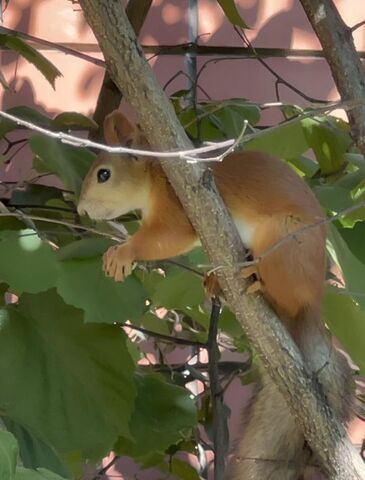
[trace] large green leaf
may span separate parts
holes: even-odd
[[[146,295],[145,291],[140,281],[133,275],[129,276],[123,283],[115,282],[113,279],[106,277],[102,269],[102,262],[101,257],[93,257],[89,258],[77,259],[60,262],[60,266],[61,272],[57,284],[57,290],[67,303],[85,310],[85,322],[97,322],[108,323],[123,322],[129,319],[138,319],[145,309]]]
[[[57,252],[57,258],[60,260],[81,259],[85,258],[94,257],[103,253],[107,250],[110,246],[115,245],[115,242],[107,238],[103,237],[91,237],[68,243]],[[100,269],[101,262],[97,267],[98,271]]]
[[[81,451],[84,456],[91,458],[99,458],[110,450],[119,436],[130,437],[129,422],[134,408],[135,388],[133,378],[134,365],[126,347],[126,338],[123,331],[115,326],[95,324],[84,324],[82,312],[74,307],[65,305],[54,290],[36,295],[23,294],[18,305],[0,309],[0,407],[3,415],[15,420],[28,428],[39,438],[52,445],[62,454],[69,452]]]
[[[44,76],[52,86],[54,89],[55,83],[55,79],[63,74],[45,57],[32,47],[20,38],[14,35],[0,34],[0,45],[9,49],[17,53],[23,57],[28,61],[34,65]]]
[[[73,191],[78,195],[81,187],[82,181],[95,157],[96,156],[86,149],[72,146],[64,144],[58,140],[37,134],[32,136],[29,142],[31,149],[46,170],[57,175],[63,183],[65,187]]]
[[[164,452],[170,445],[185,437],[184,433],[195,425],[197,421],[196,407],[190,397],[188,390],[165,382],[160,376],[153,374],[141,374],[137,373],[135,377],[137,388],[137,395],[135,407],[131,422],[131,431],[134,439],[134,443],[124,438],[120,438],[115,448],[116,452],[136,458],[142,457],[153,452]]]
[[[14,480],[15,476],[16,466],[18,454],[18,447],[17,442],[15,438],[11,433],[1,430],[0,433],[0,476],[1,480]]]
[[[289,160],[293,158],[298,157],[308,150],[309,146],[303,130],[303,126],[312,120],[307,118],[302,120],[298,119],[290,123],[277,126],[264,130],[256,135],[257,136],[245,144],[245,148],[249,150],[254,150],[263,151],[279,158],[283,158]]]
[[[365,265],[358,259],[352,253],[341,235],[334,225],[330,225],[329,238],[334,250],[330,249],[333,258],[340,267],[341,268],[346,285],[346,289],[353,299],[363,308],[365,308]]]
[[[226,16],[233,25],[236,25],[243,28],[248,28],[247,24],[244,21],[241,17],[239,13],[235,4],[234,0],[217,0],[219,4],[224,12]]]
[[[350,192],[346,189],[333,185],[321,185],[313,187],[313,191],[323,207],[334,212],[338,212],[353,205],[353,201]]]
[[[57,261],[50,245],[40,239],[36,232],[30,229],[15,231],[0,231],[0,280],[9,284],[10,289],[19,293],[24,292],[37,293],[46,290],[55,285],[59,271]]]
[[[360,374],[365,375],[365,312],[352,300],[350,296],[345,294],[342,290],[331,288],[327,290],[323,303],[323,310],[325,319],[329,326],[331,331],[340,341],[353,360],[360,369]]]

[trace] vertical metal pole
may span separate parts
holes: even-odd
[[[185,61],[187,70],[188,77],[188,88],[189,92],[188,99],[189,104],[192,106],[196,104],[196,82],[197,68],[196,55],[187,52]],[[188,36],[189,42],[196,43],[198,39],[198,0],[188,0]]]

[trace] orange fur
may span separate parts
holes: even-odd
[[[319,317],[325,270],[325,230],[324,226],[308,227],[324,219],[318,202],[305,182],[285,163],[264,153],[254,152],[242,152],[229,155],[222,163],[211,165],[217,186],[245,244],[257,258],[262,257],[257,266],[257,272],[263,293],[289,329],[308,362],[315,366],[315,351],[310,345],[315,345],[316,333],[321,331]],[[168,258],[187,252],[198,244],[199,240],[179,201],[157,161],[149,158],[132,159],[127,156],[101,154],[92,167],[84,181],[78,208],[80,214],[86,213],[94,219],[114,218],[136,208],[142,211],[142,227],[125,244],[109,249],[104,258],[104,271],[120,282],[131,272],[133,262]],[[265,377],[262,384],[263,395],[257,397],[244,438],[239,449],[241,455],[284,458],[283,464],[267,466],[250,461],[231,475],[238,479],[282,480],[297,479],[301,472],[300,468],[287,467],[304,451],[305,440],[285,405],[271,405],[271,401],[284,402],[275,386]],[[112,112],[105,121],[105,138],[112,144],[147,144],[139,131],[120,112]],[[105,168],[111,172],[110,179],[103,184],[97,181],[98,170]],[[330,378],[323,379],[332,389],[332,376],[345,369],[334,364]],[[337,390],[346,389],[340,375]],[[321,355],[327,355],[329,351],[326,344]],[[271,425],[276,428],[271,435],[267,433]],[[277,248],[273,246],[287,237]]]

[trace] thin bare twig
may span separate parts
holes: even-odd
[[[213,434],[214,456],[214,480],[223,480],[225,468],[225,458],[228,448],[228,431],[223,399],[223,390],[220,382],[218,365],[220,354],[217,342],[218,324],[221,307],[218,297],[212,299],[212,304],[207,349],[209,361],[209,376],[213,418]]]
[[[183,345],[188,346],[194,346],[204,348],[206,348],[207,344],[202,342],[194,341],[168,335],[163,334],[149,330],[139,326],[124,322],[120,322],[115,325],[123,327],[127,327],[147,335],[158,339],[165,342]]]

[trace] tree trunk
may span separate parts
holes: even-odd
[[[282,393],[298,421],[311,448],[316,452],[324,470],[335,480],[364,480],[365,474],[359,456],[348,441],[344,429],[333,416],[327,405],[316,380],[307,370],[298,349],[285,329],[260,296],[242,294],[243,281],[239,277],[239,263],[243,258],[243,249],[241,241],[217,192],[211,172],[198,163],[193,165],[178,159],[160,161],[184,208],[199,236],[213,266],[224,266],[216,271],[229,307],[241,323],[253,345],[262,358],[264,365]],[[177,118],[171,104],[158,83],[150,67],[145,59],[124,11],[120,1],[107,2],[100,0],[79,0],[86,18],[98,40],[105,57],[110,75],[139,115],[139,122],[152,147],[167,150],[191,148],[191,144]]]
[[[354,140],[365,157],[365,72],[359,56],[356,51],[353,41],[351,29],[345,25],[336,8],[331,0],[301,0],[302,5],[310,22],[320,41],[326,58],[331,69],[332,74],[338,90],[341,96],[342,100],[359,100],[362,104],[348,111],[348,115]]]

